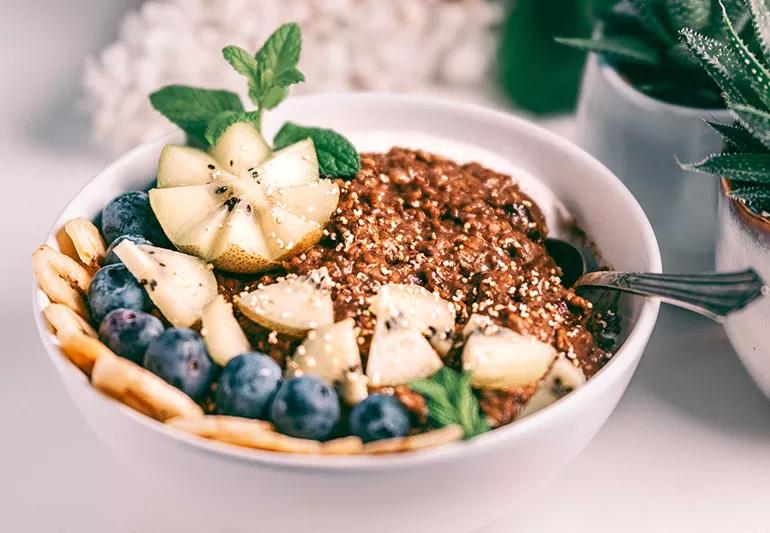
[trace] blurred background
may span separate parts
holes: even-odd
[[[102,448],[66,396],[44,354],[33,323],[29,297],[32,286],[29,256],[66,200],[114,156],[168,128],[167,123],[150,109],[146,95],[170,82],[241,89],[243,84],[220,57],[221,46],[234,43],[253,50],[279,23],[295,20],[303,27],[304,49],[301,67],[309,81],[296,92],[363,90],[420,92],[461,99],[529,115],[563,135],[574,134],[572,116],[584,55],[553,43],[553,35],[587,36],[591,29],[591,10],[603,0],[128,0],[4,0],[0,28],[0,149],[4,169],[0,176],[9,201],[0,212],[0,229],[6,245],[2,263],[0,410],[0,532],[95,532],[216,531],[185,519],[183,511],[165,508],[163,499]],[[769,482],[757,492],[735,490],[763,464],[767,468],[770,410],[739,364],[722,333],[700,319],[665,310],[655,338],[618,410],[591,446],[545,494],[485,531],[619,531],[680,530],[688,524],[700,531],[767,531]],[[692,338],[666,328],[673,315]],[[692,387],[692,370],[697,364],[699,387]]]

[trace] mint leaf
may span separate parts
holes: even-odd
[[[428,418],[432,425],[440,427],[458,423],[463,429],[465,439],[470,438],[490,430],[486,420],[481,414],[478,402],[472,390],[470,383],[470,374],[457,372],[447,367],[443,367],[430,378],[409,383],[409,388],[420,394],[425,398],[428,409]]]
[[[301,51],[301,34],[299,26],[295,23],[288,23],[278,28],[266,41],[254,58],[257,63],[253,82],[250,86],[249,95],[253,102],[261,109],[271,109],[277,106],[287,95],[287,89],[290,85],[304,81],[304,76],[297,68]]]
[[[214,145],[229,126],[238,122],[243,122],[252,123],[258,130],[260,127],[260,114],[256,111],[243,111],[239,112],[233,111],[224,111],[215,116],[209,123],[205,133],[206,140],[210,145]]]
[[[250,79],[256,77],[257,63],[254,57],[247,51],[237,46],[227,46],[222,51],[223,56],[233,68],[238,73]]]
[[[309,138],[313,141],[319,162],[319,173],[325,177],[350,177],[356,175],[360,169],[360,157],[354,146],[346,138],[332,130],[312,127],[305,127],[287,121],[276,135],[274,139],[275,150],[277,150],[299,141]]]
[[[224,111],[243,111],[243,107],[238,95],[229,91],[205,89],[179,85],[171,85],[162,88],[150,95],[150,100],[153,107],[171,121],[185,131],[191,144],[205,144],[205,134],[209,121]]]

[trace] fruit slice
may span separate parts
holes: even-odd
[[[558,354],[552,346],[533,338],[519,334],[507,328],[500,327],[492,323],[485,317],[473,315],[464,331],[467,338],[462,355],[464,369],[472,374],[471,383],[475,388],[498,389],[511,389],[535,383],[544,376]]]
[[[402,313],[412,328],[416,329],[428,337],[433,347],[442,355],[447,354],[452,344],[452,334],[455,323],[455,311],[452,304],[432,293],[423,287],[415,284],[397,284],[393,283],[382,286],[377,295],[370,299],[370,309],[377,316],[383,315],[387,316],[395,314],[394,311]]]
[[[237,355],[251,351],[251,346],[244,333],[233,314],[232,305],[224,300],[224,296],[218,295],[204,307],[201,318],[202,324],[201,332],[208,352],[212,359],[221,366],[226,365],[228,361]]]
[[[339,187],[333,182],[326,180],[322,180],[301,185],[279,188],[273,197],[278,204],[285,209],[297,215],[318,223],[323,224],[330,218],[337,206],[339,198]]]
[[[401,312],[391,316],[379,316],[376,325],[369,352],[366,373],[372,386],[394,386],[408,383],[415,380],[429,377],[444,365],[434,350],[418,329],[411,327],[408,319]]]
[[[312,140],[307,139],[291,145],[277,152],[269,159],[256,168],[248,172],[248,176],[257,180],[269,191],[275,188],[301,185],[318,181],[319,177],[319,169],[316,152]]]
[[[305,374],[315,375],[335,385],[341,393],[348,404],[354,405],[367,397],[366,377],[362,375],[362,366],[353,319],[349,318],[337,323],[310,331],[306,339],[297,349],[294,356],[287,363],[287,377],[293,377]]]
[[[179,250],[203,258],[223,270],[246,273],[257,272],[270,268],[279,261],[301,252],[318,241],[322,235],[322,229],[337,207],[339,192],[337,185],[329,181],[319,181],[318,164],[314,146],[309,139],[285,148],[259,166],[246,168],[239,178],[220,170],[205,153],[190,148],[167,146],[161,158],[164,179],[159,180],[159,188],[150,191],[150,203],[164,231]],[[242,134],[248,137],[250,124],[235,124],[223,135],[213,153],[220,158],[228,142],[235,142]],[[211,172],[200,169],[214,166]]]
[[[126,239],[113,250],[131,273],[145,288],[150,298],[167,320],[176,327],[191,327],[200,320],[203,309],[217,294],[217,282],[209,266],[199,259],[185,254],[148,245],[137,245]]]
[[[252,123],[238,122],[229,126],[219,138],[216,143],[210,150],[211,154],[221,165],[224,169],[236,175],[240,175],[255,168],[269,158],[272,152],[270,148],[258,130]]]
[[[202,150],[186,146],[166,145],[161,152],[157,173],[157,184],[158,188],[175,187],[190,185],[202,185],[225,179],[232,179],[236,177],[223,171],[221,167],[214,158]]]
[[[293,336],[301,337],[309,330],[331,325],[334,319],[333,306],[329,290],[332,284],[325,267],[303,276],[287,276],[272,284],[263,286],[249,293],[242,294],[238,301],[238,306],[245,316],[264,327]]]
[[[574,365],[570,360],[563,356],[559,356],[555,361],[538,389],[532,397],[527,401],[522,410],[516,418],[519,418],[530,415],[544,408],[578,388],[586,382],[586,378],[582,370]]]

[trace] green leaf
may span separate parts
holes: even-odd
[[[603,55],[617,58],[628,62],[649,65],[657,65],[660,60],[660,55],[658,51],[643,41],[632,37],[607,37],[599,39],[561,38],[556,38],[556,42],[584,50],[599,53]]]
[[[765,148],[770,149],[770,113],[748,106],[736,104],[731,104],[730,109],[743,128],[749,132],[753,138],[760,142]]]
[[[275,136],[274,141],[275,149],[277,150],[299,141],[309,138],[313,141],[319,162],[319,173],[325,177],[348,177],[356,175],[360,169],[360,155],[352,144],[343,136],[329,129],[301,126],[287,121]]]
[[[260,127],[260,115],[258,111],[243,111],[239,112],[233,111],[224,111],[215,116],[209,123],[205,133],[206,141],[213,146],[230,125],[240,122],[245,122],[253,124],[258,130]]]
[[[179,85],[171,85],[162,88],[150,95],[150,102],[155,109],[186,132],[190,141],[199,144],[205,143],[205,134],[209,121],[224,111],[243,111],[243,107],[239,97],[234,93],[222,90],[212,90]]]
[[[720,134],[724,138],[725,142],[730,144],[733,148],[733,152],[739,152],[760,153],[766,150],[762,143],[752,136],[753,135],[737,122],[733,124],[724,124],[713,122],[707,122],[707,124]]]
[[[671,25],[677,30],[684,28],[691,28],[696,30],[700,30],[707,26],[711,17],[711,0],[665,0],[665,6]]]
[[[765,61],[770,62],[770,2],[767,0],[748,0],[750,7],[754,29],[758,39],[761,48],[764,55]]]
[[[441,427],[456,423],[462,427],[466,439],[490,430],[486,420],[481,414],[478,402],[472,390],[470,383],[470,373],[460,373],[447,367],[443,367],[430,378],[409,383],[410,388],[424,397],[428,408],[428,417],[432,425]]]
[[[641,23],[644,28],[666,46],[672,46],[676,44],[677,40],[675,36],[671,34],[661,15],[656,8],[663,7],[658,4],[649,0],[630,0],[630,3],[638,15]]]
[[[727,31],[727,37],[728,43],[738,61],[741,70],[733,73],[735,76],[739,76],[750,84],[759,98],[766,106],[770,107],[770,72],[754,55],[749,49],[746,44],[737,34],[723,4],[719,4],[722,10],[723,23]]]
[[[736,182],[732,182],[728,195],[745,203],[753,210],[758,213],[766,212],[770,212],[770,186],[751,184]]]
[[[222,51],[223,56],[233,68],[238,73],[252,80],[256,75],[257,63],[254,57],[244,49],[237,46],[227,46]]]
[[[289,23],[280,27],[270,36],[256,55],[255,60],[257,64],[256,70],[255,81],[250,88],[249,95],[256,105],[264,109],[271,109],[278,105],[288,94],[287,86],[304,81],[304,76],[296,68],[299,60],[301,49],[301,33],[299,27],[296,23]]]
[[[743,67],[730,48],[722,43],[690,29],[683,29],[681,33],[690,51],[696,56],[704,69],[723,91],[727,99],[739,104],[753,104],[757,99],[751,87],[741,75],[735,76],[742,71]]]
[[[713,174],[736,181],[766,184],[770,184],[770,154],[721,154],[708,157],[700,162],[682,165],[683,169]]]

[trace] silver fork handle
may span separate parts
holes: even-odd
[[[766,294],[769,290],[760,277],[752,268],[740,272],[692,274],[664,274],[615,272],[609,271],[587,273],[575,283],[574,287],[595,287],[621,291],[646,296],[655,297],[667,303],[688,309],[706,316],[718,322],[724,321],[729,314],[744,307],[759,297]]]

